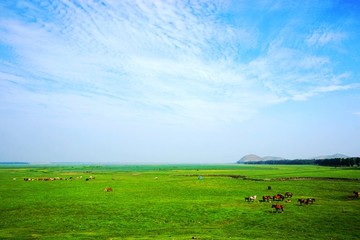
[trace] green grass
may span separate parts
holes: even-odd
[[[193,165],[131,166],[28,166],[3,166],[0,171],[0,239],[190,239],[194,237],[202,239],[358,239],[360,231],[360,200],[348,198],[354,190],[360,191],[360,181],[355,180],[347,181],[329,178],[360,179],[359,169],[347,169],[311,166],[231,165],[197,166]],[[244,196],[257,195],[259,200],[263,195],[271,195],[292,191],[294,195],[292,202],[285,204],[285,213],[272,213],[271,203],[255,202],[244,202]],[[77,180],[37,181],[25,182],[24,177],[59,177],[68,178],[72,177]],[[312,205],[298,206],[297,198],[316,197],[316,202]],[[103,192],[104,187],[112,187],[114,192]],[[294,177],[310,179],[297,180],[285,180]],[[96,180],[85,181],[91,174]],[[246,176],[247,178],[234,178],[229,176]],[[198,180],[197,175],[202,175],[204,180]],[[271,191],[267,190],[268,185],[273,186]],[[325,179],[311,179],[321,177]]]

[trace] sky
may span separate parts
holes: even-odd
[[[25,161],[35,163],[66,162],[85,162],[131,164],[214,163],[234,163],[246,154],[299,159],[339,153],[356,157],[360,156],[360,2],[355,0],[311,0],[307,1],[259,0],[186,0],[179,1],[117,0],[1,0],[0,5],[0,161]]]

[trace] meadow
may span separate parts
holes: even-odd
[[[5,165],[0,167],[0,239],[327,239],[359,239],[360,231],[360,199],[354,198],[353,190],[360,191],[360,168],[336,168],[315,166],[263,165],[161,165],[135,166],[85,165],[64,166],[42,165]],[[280,202],[285,206],[284,213],[276,213],[271,207],[272,203],[259,201],[263,195],[273,195],[292,191],[293,196],[290,202]],[[299,205],[297,198],[316,198],[315,204]],[[253,202],[244,201],[245,197],[257,195],[257,200]],[[59,179],[52,181],[36,180],[50,177]],[[111,187],[113,192],[104,192],[105,187]],[[24,178],[37,179],[33,181],[24,181]]]

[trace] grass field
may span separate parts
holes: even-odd
[[[360,191],[360,169],[354,168],[348,169],[312,166],[229,165],[201,165],[121,166],[39,166],[26,165],[22,166],[9,165],[0,167],[0,239],[327,239],[360,239],[360,199],[353,198],[353,190]],[[285,205],[284,213],[274,213],[270,203],[258,201],[264,195],[283,194],[288,191],[294,194],[291,202],[281,204]],[[296,199],[309,197],[316,198],[316,203],[300,206]],[[24,181],[23,178],[47,178],[55,176],[64,180],[46,181]],[[243,198],[257,194],[257,202],[246,202]],[[114,192],[104,192],[104,187],[111,187]],[[96,178],[87,181],[90,176]],[[204,176],[201,181],[197,176]],[[267,190],[270,185],[273,190]]]

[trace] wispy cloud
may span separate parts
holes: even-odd
[[[241,121],[254,115],[259,109],[291,99],[296,100],[305,100],[316,94],[349,89],[351,85],[343,85],[339,80],[334,85],[334,74],[331,70],[331,58],[310,53],[303,53],[301,49],[285,47],[281,42],[263,42],[253,30],[255,26],[245,27],[235,27],[221,19],[222,11],[228,7],[226,1],[198,1],[187,3],[180,1],[116,1],[74,2],[65,0],[36,4],[26,3],[25,17],[32,20],[5,18],[0,19],[1,42],[11,47],[14,58],[10,62],[3,62],[1,68],[2,88],[25,89],[29,94],[21,93],[22,97],[27,96],[29,101],[42,102],[41,95],[53,98],[51,102],[58,109],[64,109],[74,101],[79,103],[99,101],[92,110],[104,113],[103,109],[128,115],[135,114],[141,115],[178,116],[188,119],[202,120],[218,122]],[[315,31],[306,41],[309,45],[324,45],[333,41],[340,41],[346,37],[346,33],[324,32]],[[239,49],[250,51],[258,46],[267,44],[272,47],[256,54],[250,62],[242,61]],[[9,101],[26,101],[2,94]],[[55,104],[60,99],[62,103]],[[51,90],[54,94],[48,95]]]
[[[294,92],[292,99],[294,100],[298,100],[302,101],[307,100],[312,97],[320,94],[325,93],[337,91],[349,90],[350,89],[356,88],[359,86],[352,84],[348,84],[350,85],[335,85],[323,86],[315,88],[313,88],[307,92],[298,93]]]
[[[330,30],[324,29],[319,29],[315,31],[306,39],[306,41],[309,45],[313,45],[319,47],[323,46],[330,43],[338,43],[342,41],[347,39],[347,34],[343,32],[339,31]]]

